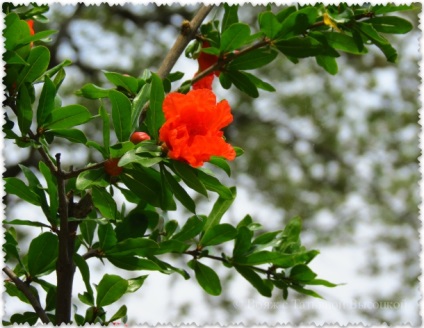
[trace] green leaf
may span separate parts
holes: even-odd
[[[17,88],[19,89],[22,84],[27,82],[32,83],[45,72],[49,64],[50,60],[50,52],[46,47],[42,46],[32,47],[29,56],[27,59],[27,63],[30,65],[24,68],[19,75],[17,81]]]
[[[107,187],[109,184],[108,179],[107,181],[106,175],[103,168],[98,169],[88,170],[79,174],[76,181],[76,188],[79,190],[85,190],[92,186]]]
[[[97,307],[102,307],[111,304],[115,302],[125,294],[128,288],[128,281],[116,275],[105,274],[102,279],[99,283],[97,287],[97,294],[96,303]]]
[[[252,269],[247,267],[239,266],[235,266],[236,270],[248,281],[252,284],[252,286],[256,288],[260,294],[266,297],[271,297],[272,295],[272,291],[269,285],[265,284],[263,279]]]
[[[160,153],[156,152],[144,152],[144,154],[140,155],[139,150],[140,149],[134,149],[127,152],[123,155],[119,161],[118,166],[124,166],[130,163],[137,163],[145,167],[150,167],[162,161],[163,161],[163,157],[160,157]],[[152,153],[157,156],[152,157],[149,155]]]
[[[137,94],[134,99],[132,103],[131,118],[131,123],[132,129],[136,129],[138,126],[140,115],[142,114],[142,110],[145,104],[146,104],[150,97],[151,88],[151,84],[145,84]]]
[[[219,76],[219,80],[222,87],[227,90],[231,87],[232,83],[231,81],[225,72],[221,72],[221,74]]]
[[[73,258],[76,265],[79,269],[88,293],[88,294],[92,296],[93,295],[93,291],[90,282],[90,271],[88,265],[86,261],[82,256],[78,254],[74,254]]]
[[[378,34],[378,33],[371,24],[357,22],[356,25],[360,33],[361,33],[381,50],[389,62],[396,63],[397,59],[397,52],[386,39],[382,36]]]
[[[102,128],[103,144],[109,155],[110,139],[110,118],[103,105],[101,105],[99,109],[99,114],[102,119]]]
[[[218,193],[219,196],[226,199],[231,199],[234,197],[233,192],[232,190],[224,185],[216,178],[200,170],[199,169],[198,176],[206,188],[211,191]]]
[[[113,248],[117,243],[117,239],[114,231],[112,225],[109,223],[105,225],[99,225],[98,228],[99,248],[103,251],[106,251]]]
[[[228,165],[228,161],[221,157],[213,156],[212,156],[209,161],[209,163],[213,164],[215,166],[221,168],[230,178],[231,174],[231,169],[229,163]]]
[[[117,224],[115,231],[117,237],[119,241],[123,240],[127,238],[135,238],[142,237],[146,231],[148,226],[149,221],[149,217],[153,215],[158,215],[154,212],[151,212],[144,210],[144,207],[138,206],[132,210],[125,216],[121,222]]]
[[[41,222],[33,221],[29,220],[25,220],[15,219],[16,220],[7,221],[3,221],[3,224],[14,225],[24,225],[28,226],[41,227],[50,228],[50,226],[45,224]]]
[[[310,296],[323,299],[324,298],[315,292],[296,285],[290,285],[290,289],[291,288],[295,290],[299,293]]]
[[[199,216],[191,216],[186,222],[178,233],[174,234],[172,238],[173,240],[186,241],[191,239],[197,236],[202,231],[205,221]]]
[[[58,288],[55,287],[51,288],[47,291],[45,307],[45,311],[52,311],[56,309],[57,297],[57,289]]]
[[[194,201],[193,200],[186,191],[177,181],[166,169],[162,164],[161,169],[161,171],[166,181],[174,195],[183,205],[185,207],[191,212],[195,214],[196,210],[196,206]]]
[[[107,256],[133,256],[135,255],[140,256],[144,256],[151,255],[154,250],[159,248],[159,245],[151,239],[143,237],[139,237],[137,238],[128,238],[116,243],[113,247],[108,249],[106,253]]]
[[[284,8],[276,14],[276,16],[279,22],[281,23],[288,17],[297,10],[296,6],[292,5],[293,6],[289,6],[285,8]]]
[[[256,76],[252,74],[245,72],[243,72],[244,75],[248,77],[251,82],[258,88],[263,90],[271,92],[275,92],[276,90],[273,86],[266,82],[262,80],[261,80]],[[236,151],[236,155],[237,157],[241,155],[243,152],[244,151],[240,148],[238,148],[234,147],[234,148]]]
[[[151,260],[138,258],[133,256],[124,256],[118,255],[112,254],[114,255],[107,255],[106,258],[114,265],[119,268],[127,270],[132,270],[136,271],[143,270],[162,271],[161,267]]]
[[[283,233],[284,236],[286,241],[290,242],[297,241],[300,239],[300,235],[302,228],[302,221],[299,217],[295,217],[291,219],[285,227]]]
[[[94,234],[94,232],[97,226],[96,222],[92,220],[83,220],[80,224],[79,226],[83,239],[87,242],[88,246],[92,246],[93,242]]]
[[[117,215],[117,207],[115,202],[112,196],[103,188],[93,187],[92,190],[92,197],[94,206],[98,209],[103,217],[113,220],[115,220]]]
[[[24,45],[33,42],[48,38],[48,36],[49,36],[57,32],[54,30],[43,30],[45,31],[38,32],[33,35],[26,37],[20,40],[18,45]]]
[[[162,81],[158,75],[152,72],[152,78],[150,97],[150,106],[146,114],[146,123],[150,136],[157,141],[158,137],[158,132],[160,128],[163,124],[165,120],[164,115],[162,108],[164,97],[164,92],[163,85]]]
[[[10,322],[14,324],[20,325],[21,324],[28,324],[32,326],[35,325],[39,318],[38,314],[34,312],[26,312],[22,313],[17,313],[13,314],[10,318]]]
[[[66,73],[64,69],[60,69],[58,73],[56,75],[53,81],[54,84],[56,88],[57,91],[66,77]],[[61,106],[61,102],[59,106],[56,104],[55,108]],[[56,96],[55,101],[58,99],[58,96]]]
[[[204,246],[208,246],[221,244],[230,240],[233,240],[237,235],[237,229],[231,225],[226,223],[224,224],[220,224],[213,226],[207,230],[201,239],[200,244]]]
[[[193,168],[187,164],[179,161],[171,161],[173,170],[185,183],[188,187],[207,197],[208,197],[207,191],[203,183],[199,180],[198,174],[200,171]]]
[[[238,16],[238,11],[239,5],[230,5],[226,3],[224,3],[224,14],[221,25],[221,33],[222,33],[226,30],[233,24],[237,23],[239,21]]]
[[[257,88],[255,85],[244,72],[236,71],[227,71],[226,76],[231,82],[233,84],[240,90],[250,96],[256,99],[259,95]]]
[[[161,247],[158,249],[154,249],[151,254],[157,255],[169,253],[176,253],[180,254],[185,252],[190,246],[190,245],[180,241],[172,239],[173,240],[169,240],[163,241],[159,246]]]
[[[5,178],[5,189],[6,193],[13,194],[17,196],[21,199],[30,203],[34,205],[39,206],[41,205],[39,196],[30,188],[22,181],[17,178],[11,177],[9,178]]]
[[[33,116],[32,105],[31,97],[27,85],[22,85],[17,96],[16,102],[17,114],[18,125],[23,137],[27,134],[31,126]]]
[[[126,153],[134,148],[134,144],[131,141],[127,140],[129,141],[120,142],[110,147],[109,146],[110,157],[115,158],[119,158],[123,156]]]
[[[250,36],[250,29],[249,25],[242,23],[235,23],[230,26],[222,33],[221,38],[220,49],[221,53],[229,52],[237,49],[244,45]]]
[[[54,109],[48,119],[44,127],[47,129],[67,129],[84,123],[90,120],[92,117],[90,113],[87,108],[81,105],[70,105],[63,107]]]
[[[56,177],[53,176],[50,170],[44,162],[40,161],[39,164],[39,169],[40,171],[43,175],[46,181],[47,185],[47,189],[49,197],[50,202],[49,203],[50,213],[50,217],[54,220],[57,216],[58,209],[59,207],[58,190]]]
[[[229,70],[247,70],[259,68],[268,64],[274,60],[277,56],[278,52],[270,48],[259,48],[261,49],[256,49],[239,56],[238,56],[225,67]]]
[[[85,144],[87,143],[87,138],[83,132],[77,129],[73,129],[72,128],[68,129],[56,129],[45,132],[45,135],[49,135],[56,136],[62,138],[64,138],[74,143],[78,143]]]
[[[156,207],[161,207],[162,201],[162,187],[159,180],[157,178],[152,169],[144,168],[139,168],[136,170],[127,170],[123,172],[120,176],[121,180],[129,189],[140,197]]]
[[[126,316],[127,314],[127,309],[126,305],[122,305],[118,310],[108,321],[109,323],[120,319]]]
[[[5,63],[8,65],[22,65],[29,66],[25,60],[17,53],[13,51],[6,51],[3,58],[4,58]]]
[[[267,244],[275,240],[276,240],[277,234],[278,236],[281,232],[281,230],[278,231],[268,232],[267,232],[261,235],[254,239],[252,243],[256,245]]]
[[[94,299],[94,295],[92,294],[87,293],[89,292],[85,292],[82,294],[78,294],[78,299],[83,303],[90,306],[94,306],[95,304]]]
[[[269,39],[273,40],[281,29],[282,27],[281,23],[279,22],[277,18],[273,13],[269,11],[265,11],[265,12],[260,13],[258,18],[259,22],[260,29]]]
[[[315,279],[304,282],[304,284],[313,285],[322,285],[328,287],[335,287],[339,285],[337,284],[335,284],[325,280],[321,279]]]
[[[19,298],[19,300],[25,303],[30,304],[30,303],[25,295],[14,283],[5,280],[4,284],[5,288],[5,292],[10,296]],[[38,300],[39,298],[38,290],[35,287],[30,285],[29,289]]]
[[[191,260],[188,264],[190,268],[194,269],[196,279],[201,287],[209,294],[215,296],[220,295],[222,290],[220,281],[218,275],[209,267],[195,260]]]
[[[357,55],[364,54],[368,52],[366,48],[362,46],[362,49],[359,49],[357,43],[354,38],[345,34],[340,33],[336,32],[327,32],[322,34],[327,38],[327,40],[329,45],[334,48],[345,52]]]
[[[288,38],[289,37],[300,34],[304,34],[309,27],[315,22],[318,16],[318,8],[308,6],[304,8],[297,11],[292,12],[291,14],[287,16],[282,23],[280,32],[278,33],[277,38],[280,37]]]
[[[63,68],[72,64],[72,63],[70,60],[66,59],[64,61],[48,70],[35,81],[36,83],[42,81],[46,77],[52,78],[56,73],[61,74],[60,72],[65,70]]]
[[[413,29],[413,25],[408,21],[400,17],[394,16],[382,16],[378,17],[375,17],[362,22],[372,24],[373,28],[377,31],[383,33],[404,34],[409,32]]]
[[[233,251],[233,257],[236,259],[247,254],[250,251],[252,243],[251,241],[253,234],[253,232],[246,226],[239,226],[241,227],[236,227],[238,228],[238,232],[235,241],[235,243]],[[250,218],[250,216],[246,216],[246,218]]]
[[[414,5],[395,5],[391,4],[387,3],[389,4],[383,4],[375,5],[370,8],[370,11],[377,15],[393,12],[409,10],[412,10],[416,8]]]
[[[270,263],[281,267],[286,268],[292,267],[298,264],[308,262],[310,258],[316,255],[316,251],[311,251],[301,252],[290,254],[283,254],[279,252],[264,251],[260,251],[252,254],[243,259],[239,259],[238,263],[246,265],[257,265]]]
[[[124,89],[133,94],[136,94],[138,90],[138,80],[134,77],[121,74],[113,72],[103,71],[104,74],[109,81],[115,85],[115,86],[124,88]]]
[[[47,75],[44,80],[44,84],[41,93],[37,109],[37,122],[38,126],[43,126],[46,120],[54,108],[54,101],[56,94],[56,87]]]
[[[231,205],[233,202],[236,196],[236,189],[237,188],[234,187],[230,188],[232,194],[232,198],[228,199],[224,198],[220,195],[219,197],[215,203],[206,221],[204,226],[203,231],[207,232],[208,230],[217,225],[218,225],[222,217]]]
[[[138,290],[143,284],[148,275],[143,275],[136,278],[128,279],[128,288],[126,292],[128,293],[132,293]]]
[[[291,57],[298,58],[303,58],[320,55],[325,55],[334,57],[338,57],[339,55],[335,50],[328,46],[324,45],[315,39],[311,37],[307,36],[308,37],[295,37],[284,40],[279,41],[274,44],[284,55]]]
[[[28,269],[31,276],[34,277],[44,275],[49,273],[55,270],[58,253],[58,245],[59,245],[57,236],[49,232],[45,232],[33,239],[30,244],[28,254]]]
[[[338,67],[336,59],[333,57],[327,56],[323,56],[318,55],[316,58],[317,64],[325,69],[329,74],[333,75],[337,74],[338,70]]]
[[[312,280],[318,275],[312,271],[309,267],[303,264],[299,264],[292,268],[290,272],[290,278],[299,281],[303,283]]]
[[[13,50],[18,44],[21,39],[30,34],[29,32],[29,28],[26,22],[22,20],[21,21],[19,17],[16,13],[12,12],[5,16],[5,28],[3,31],[3,35],[5,39],[4,45],[6,50]]]
[[[92,99],[96,99],[105,98],[109,97],[109,89],[102,88],[98,86],[91,83],[88,83],[83,86],[80,90],[76,91],[76,95],[86,97],[84,98]]]
[[[122,93],[118,91],[114,90],[109,90],[109,97],[111,101],[112,107],[112,119],[115,131],[117,137],[120,142],[128,141],[131,133],[131,103],[129,99]]]

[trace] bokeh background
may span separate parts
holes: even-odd
[[[281,229],[292,216],[301,216],[304,222],[303,243],[310,249],[318,249],[322,252],[310,265],[322,279],[345,284],[334,288],[315,288],[326,300],[307,299],[293,292],[285,302],[281,294],[275,293],[272,299],[263,298],[243,279],[222,266],[216,266],[224,287],[222,296],[212,297],[203,292],[194,279],[185,281],[181,276],[151,273],[138,293],[124,296],[120,304],[108,307],[111,315],[123,303],[129,308],[129,324],[146,323],[240,323],[316,323],[410,324],[417,326],[421,324],[419,309],[420,294],[418,277],[420,273],[419,208],[420,201],[419,142],[419,69],[421,32],[418,27],[421,4],[416,2],[418,10],[398,14],[412,21],[415,29],[407,35],[387,35],[399,54],[398,64],[388,63],[376,47],[370,47],[368,54],[362,57],[345,54],[338,58],[339,74],[330,76],[311,59],[301,60],[297,66],[281,55],[269,66],[253,72],[278,89],[273,93],[261,92],[258,99],[250,98],[236,89],[225,90],[215,80],[214,89],[219,99],[227,99],[233,109],[234,121],[226,131],[227,141],[245,149],[245,154],[231,164],[233,173],[231,178],[220,177],[229,185],[237,185],[239,195],[224,220],[236,223],[248,213],[266,229]],[[50,21],[47,25],[35,23],[35,29],[57,29],[57,33],[47,45],[51,50],[52,66],[70,58],[74,64],[66,69],[67,76],[60,93],[65,105],[78,102],[97,112],[99,103],[77,97],[74,92],[90,81],[104,87],[110,86],[100,70],[106,70],[138,76],[146,69],[156,70],[177,36],[183,19],[190,19],[198,6],[167,6],[126,4],[122,6],[67,5],[53,4],[48,15]],[[24,149],[9,151],[13,146],[9,140],[4,140],[5,177],[19,174],[18,163],[36,167],[40,156],[32,150]],[[82,146],[65,143],[54,146],[52,153],[61,152],[64,165],[82,166],[102,159]],[[7,218],[39,219],[40,215],[32,206],[9,198],[6,211]],[[96,284],[104,273],[120,274],[124,277],[138,276],[142,273],[128,273],[90,258],[93,267],[92,282]],[[239,8],[239,18],[250,25],[253,31],[258,29],[257,16],[264,7],[245,4]],[[181,57],[174,69],[185,73],[184,79],[190,79],[197,70],[197,61]],[[28,311],[29,307],[7,297],[4,310],[5,319],[16,311]],[[26,249],[35,231],[21,229],[22,251]],[[190,216],[181,209],[167,215],[182,222]],[[210,201],[198,198],[200,208],[207,214],[213,204],[213,196]],[[99,139],[100,125],[97,129],[83,130],[90,139]],[[206,20],[222,17],[223,10],[215,7]],[[84,292],[84,287],[77,272],[75,292]],[[174,263],[184,267],[189,258],[173,258]],[[86,309],[76,300],[79,311]]]

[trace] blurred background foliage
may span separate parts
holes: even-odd
[[[235,89],[224,90],[216,79],[214,88],[219,99],[228,98],[233,110],[234,122],[225,132],[229,142],[244,149],[246,154],[232,163],[233,175],[229,183],[245,190],[243,201],[252,201],[255,207],[255,218],[267,229],[282,227],[289,218],[298,215],[304,219],[304,242],[317,249],[347,246],[360,249],[358,263],[358,274],[365,280],[382,282],[376,291],[358,286],[355,300],[419,300],[419,202],[419,107],[419,43],[418,15],[421,8],[416,11],[398,13],[411,21],[415,27],[408,35],[389,35],[390,40],[399,53],[398,64],[389,64],[376,47],[363,57],[343,54],[338,60],[339,72],[335,77],[328,74],[311,59],[301,60],[297,66],[281,55],[271,65],[253,72],[278,89],[275,93],[262,93],[258,99],[252,99]],[[48,25],[35,23],[35,29],[57,29],[52,42],[47,44],[51,52],[53,66],[68,58],[73,61],[67,72],[61,95],[65,104],[78,102],[97,112],[99,103],[74,96],[75,91],[89,82],[108,87],[101,70],[113,71],[138,76],[146,69],[156,70],[178,34],[182,21],[193,16],[196,6],[165,6],[128,4],[123,6],[87,6],[83,4],[63,6],[51,5]],[[420,322],[419,313],[414,317],[403,317],[402,312],[378,312],[358,308],[358,315],[366,322],[370,320],[392,322]],[[81,150],[81,146],[63,145],[66,149],[62,157],[75,167],[100,160],[95,152]],[[36,167],[39,159],[37,153],[25,150],[12,160],[5,151],[6,177],[19,173],[17,162]],[[224,309],[230,319],[238,310],[230,306],[233,296],[228,292],[217,298],[204,297],[211,307]],[[257,16],[264,6],[243,5],[239,11],[240,20],[250,24],[253,30],[258,29]],[[190,79],[197,70],[197,62],[182,57],[175,69],[186,73],[184,79]],[[175,318],[166,319],[181,322],[199,300],[182,304]],[[316,319],[319,310],[303,311],[302,317],[292,316],[292,324]],[[99,130],[84,131],[89,139],[99,140]],[[208,19],[221,17],[223,9],[214,9]],[[331,281],[350,283],[342,277],[322,277]],[[385,277],[396,277],[389,286]],[[234,222],[242,219],[234,212]],[[337,258],[333,266],[337,272]],[[328,292],[337,293],[337,288]]]

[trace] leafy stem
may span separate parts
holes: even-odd
[[[3,267],[3,272],[13,281],[16,286],[25,296],[28,300],[43,323],[46,324],[50,323],[50,320],[41,305],[37,298],[34,295],[29,288],[29,286],[16,276],[14,272],[7,266]]]

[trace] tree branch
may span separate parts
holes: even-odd
[[[195,37],[197,30],[210,11],[212,10],[213,6],[209,5],[202,5],[196,14],[190,22],[183,23],[181,32],[179,36],[163,61],[160,66],[157,73],[161,79],[165,78],[170,72],[172,68],[175,64],[190,41]]]
[[[196,14],[190,22],[185,22],[183,23],[181,32],[174,44],[164,59],[159,68],[157,72],[158,76],[162,79],[168,75],[190,41],[195,37],[197,30],[210,11],[212,10],[213,6],[209,5],[202,5]],[[139,119],[139,125],[141,125],[145,115],[143,114],[149,109],[149,101],[144,106],[141,112]]]
[[[30,287],[26,284],[16,276],[14,272],[7,266],[6,265],[3,269],[3,270],[10,279],[14,282],[17,287],[25,296],[28,300],[43,323],[46,324],[50,323],[50,321],[44,310],[39,302],[29,288]]]
[[[72,294],[73,280],[75,269],[75,265],[73,261],[73,245],[75,236],[71,236],[70,233],[68,223],[68,201],[65,189],[65,181],[63,177],[63,173],[61,167],[60,154],[56,154],[57,170],[58,174],[56,175],[58,187],[59,205],[60,229],[58,233],[59,243],[59,252],[56,266],[57,276],[57,293],[56,316],[56,324],[59,325],[62,323],[69,323],[71,316]]]

